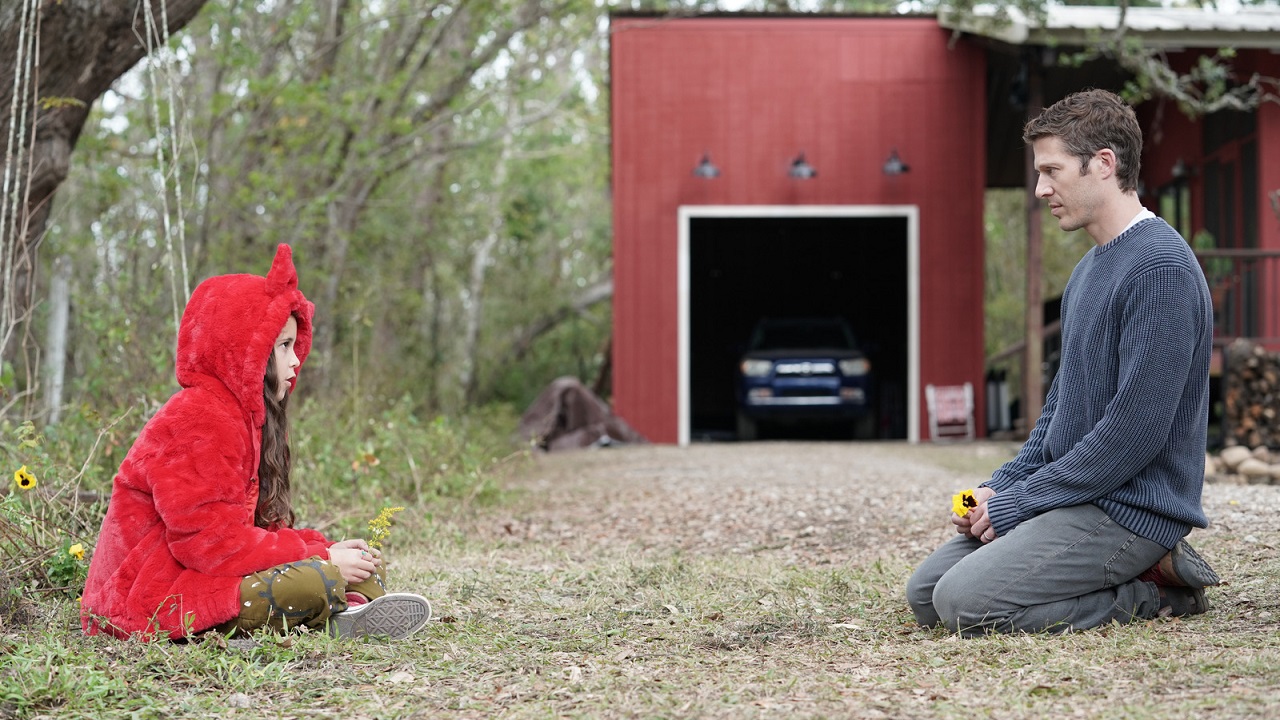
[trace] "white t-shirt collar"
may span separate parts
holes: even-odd
[[[1123,234],[1140,222],[1156,217],[1154,213],[1144,207],[1129,223],[1120,234]]]

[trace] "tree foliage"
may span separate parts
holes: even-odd
[[[32,343],[29,337],[39,264],[37,249],[43,239],[54,193],[68,175],[71,152],[76,146],[93,103],[119,77],[165,39],[188,23],[207,0],[143,0],[68,0],[52,3],[35,0],[17,0],[0,5],[0,56],[10,63],[0,65],[0,126],[5,132],[0,138],[0,415],[18,399],[29,395],[38,384],[38,376],[31,371]],[[19,383],[11,357],[21,355],[25,361],[25,380]]]
[[[173,337],[182,302],[199,279],[223,272],[264,272],[277,242],[293,244],[304,290],[318,305],[316,343],[302,391],[338,401],[339,412],[368,413],[385,400],[409,393],[423,410],[435,413],[490,400],[527,401],[552,374],[595,371],[608,329],[606,304],[597,303],[566,315],[581,293],[608,279],[607,112],[599,9],[577,0],[456,0],[428,6],[408,0],[378,3],[218,0],[146,67],[123,78],[94,110],[77,150],[77,164],[59,199],[43,250],[44,257],[71,256],[75,266],[71,402],[128,403],[137,392],[163,399],[171,389]],[[561,318],[538,336],[555,352],[528,347],[526,331],[547,317]]]
[[[1025,339],[1026,261],[1026,191],[1022,189],[994,189],[987,191],[984,217],[986,286],[985,291],[985,338],[986,354],[990,357]],[[1046,208],[1041,215],[1042,245],[1042,290],[1044,298],[1051,299],[1060,296],[1075,265],[1095,243],[1085,232],[1063,232]]]
[[[42,43],[40,86],[31,115],[46,130],[80,117],[59,153],[74,157],[38,206],[47,215],[24,238],[30,275],[27,333],[8,345],[0,372],[0,409],[12,403],[20,417],[38,416],[48,269],[59,256],[71,259],[72,304],[66,405],[97,407],[105,414],[142,402],[141,418],[173,389],[172,358],[176,325],[186,296],[201,278],[224,272],[264,272],[276,242],[293,243],[305,290],[318,304],[317,343],[301,388],[337,413],[360,416],[401,395],[431,414],[496,400],[522,405],[556,374],[596,375],[605,359],[609,334],[610,242],[606,5],[580,0],[384,0],[373,4],[355,0],[115,0],[5,3],[0,10],[0,54],[17,48],[18,9],[40,6],[45,32],[67,32],[72,11],[92,20],[79,44]],[[870,0],[751,0],[734,5],[746,11],[886,12],[937,7]],[[1167,92],[1168,79],[1119,32],[1089,51],[1135,61],[1134,97]],[[1240,87],[1209,64],[1176,74],[1186,97],[1221,103]],[[990,289],[991,343],[1017,336],[997,329],[1020,315],[999,307],[1021,301],[1021,288]],[[716,2],[633,2],[632,9],[684,15],[718,9]],[[66,64],[64,55],[86,61],[96,53],[120,55],[112,74]],[[1021,212],[1016,204],[999,224],[1016,242]],[[1002,5],[1034,16],[1045,7],[1034,0],[1013,0]],[[168,14],[169,41],[140,10]],[[988,262],[1013,263],[1021,251],[1015,241]],[[1020,278],[1023,273],[989,266],[987,278]],[[152,56],[122,78],[116,78],[150,51]]]

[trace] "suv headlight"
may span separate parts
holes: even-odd
[[[870,362],[864,358],[855,358],[853,359],[847,359],[839,361],[839,366],[842,374],[846,376],[859,376],[866,375],[870,370]]]
[[[763,377],[769,375],[772,369],[773,364],[771,360],[751,359],[744,359],[741,363],[741,371],[744,376],[749,377]]]

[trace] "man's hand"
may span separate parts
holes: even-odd
[[[968,537],[979,539],[985,543],[995,539],[996,535],[987,515],[987,500],[996,494],[994,490],[988,487],[979,487],[974,490],[974,496],[978,506],[970,510],[966,516],[962,517],[953,513],[951,520],[956,526],[957,532]]]

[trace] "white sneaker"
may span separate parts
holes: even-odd
[[[362,638],[378,636],[396,640],[410,636],[426,625],[432,614],[431,604],[423,597],[412,593],[390,593],[331,616],[329,626],[330,635],[340,638]]]

